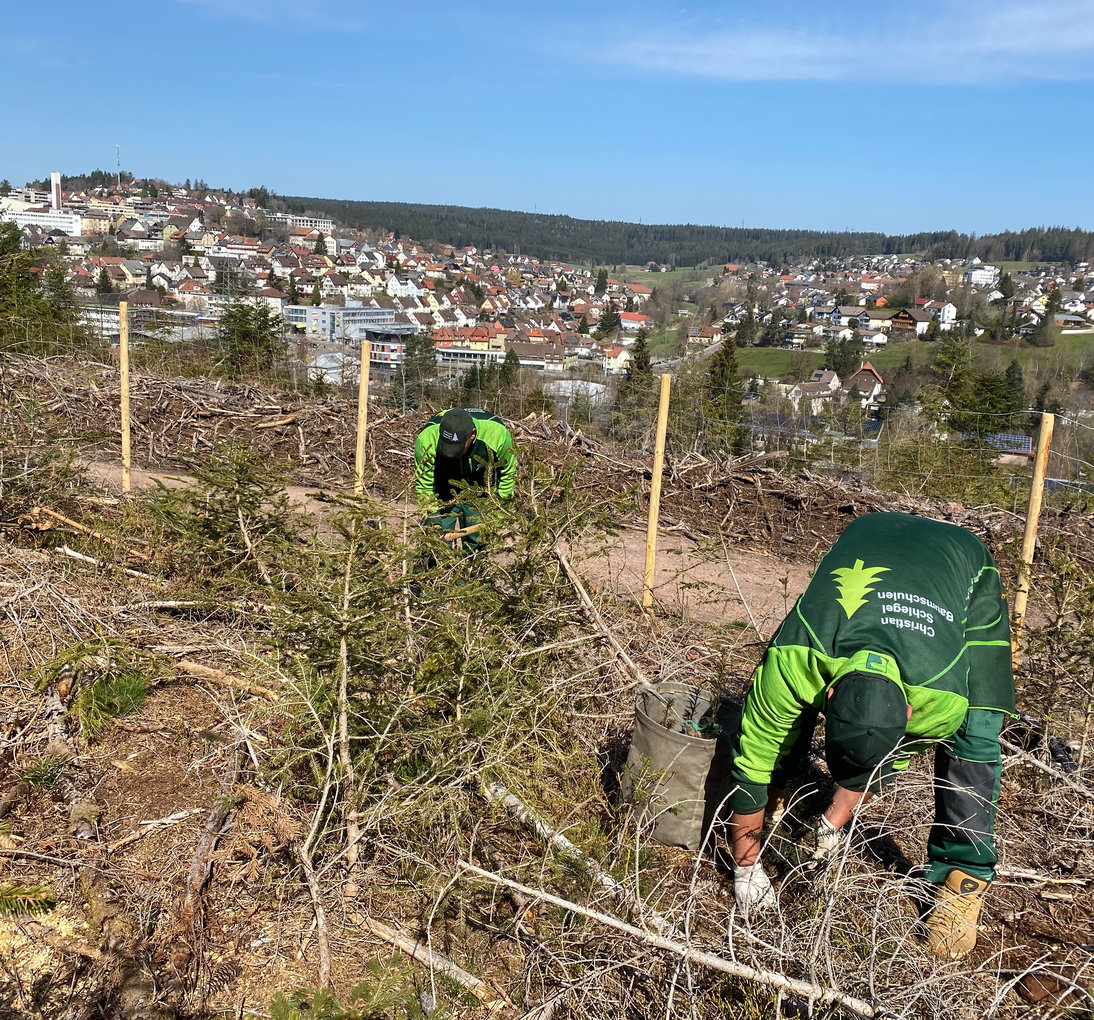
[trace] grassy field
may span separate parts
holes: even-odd
[[[703,283],[716,274],[713,270],[697,270],[693,268],[682,268],[663,273],[647,272],[641,267],[629,267],[621,272],[609,272],[610,277],[628,283],[638,283],[651,288],[673,282],[678,282],[685,285],[692,285],[696,283]]]
[[[1003,371],[1015,357],[1025,372],[1040,375],[1051,374],[1073,379],[1081,370],[1094,368],[1094,335],[1061,336],[1054,347],[1047,348],[980,343],[975,344],[978,372]],[[746,377],[754,372],[770,378],[789,374],[796,367],[808,364],[810,371],[824,364],[824,352],[819,350],[800,352],[772,348],[754,347],[739,350],[738,359],[742,375]],[[885,379],[898,369],[910,355],[915,365],[925,365],[934,360],[937,348],[936,343],[910,340],[893,343],[881,350],[867,352],[866,358]]]
[[[795,368],[807,365],[809,373],[824,364],[824,352],[820,350],[809,350],[800,352],[778,348],[753,347],[737,351],[741,374],[747,376],[756,373],[769,378],[792,374]],[[903,364],[910,350],[924,360],[931,358],[931,352],[925,343],[917,346],[923,350],[918,351],[908,343],[899,343],[876,352],[868,352],[866,359],[879,371],[883,378]]]
[[[677,339],[675,330],[664,330],[652,332],[648,340],[648,343],[651,356],[660,356],[666,354],[669,350],[675,344]]]
[[[738,350],[738,361],[742,377],[748,377],[754,373],[767,378],[774,378],[789,374],[796,365],[807,364],[809,372],[822,365],[824,358],[823,353],[810,351],[802,352],[773,348],[754,347]]]

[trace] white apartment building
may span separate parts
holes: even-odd
[[[996,267],[989,265],[972,266],[965,271],[963,278],[965,283],[977,286],[993,286],[1000,277],[1000,270]]]
[[[45,211],[37,210],[29,210],[21,211],[11,210],[5,211],[2,215],[3,220],[7,222],[13,222],[21,229],[29,225],[35,225],[46,231],[59,230],[70,236],[82,236],[82,225],[81,218],[78,214],[63,210],[50,209]]]
[[[334,223],[332,219],[301,216],[277,212],[269,212],[266,217],[268,223],[279,223],[291,228],[296,227],[301,227],[309,229],[316,229],[329,236],[334,229]]]

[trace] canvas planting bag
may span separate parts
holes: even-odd
[[[717,697],[690,684],[666,682],[640,687],[636,693],[634,734],[621,784],[624,799],[657,841],[666,845],[697,849],[702,840],[708,778],[718,742],[710,732],[702,734],[699,728],[713,718]]]

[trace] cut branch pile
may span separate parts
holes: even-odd
[[[635,684],[676,677],[740,694],[757,635],[639,613],[632,603],[585,583],[572,549],[546,548],[523,583],[554,584],[540,605],[507,606],[496,649],[481,641],[479,603],[505,603],[518,583],[504,568],[486,589],[454,567],[449,589],[413,592],[409,563],[367,551],[372,525],[346,531],[362,549],[335,571],[334,599],[303,589],[336,555],[316,537],[306,567],[279,575],[272,561],[225,597],[156,574],[156,557],[99,525],[98,515],[134,507],[83,495],[62,507],[33,502],[1,532],[0,621],[4,683],[0,711],[0,881],[50,886],[66,908],[29,926],[44,956],[33,957],[29,938],[7,957],[0,937],[0,976],[29,973],[55,989],[98,990],[83,1015],[109,1015],[119,1002],[108,975],[118,963],[162,977],[189,1015],[268,1013],[273,990],[332,985],[344,996],[378,958],[411,970],[423,1011],[443,976],[471,994],[474,1008],[502,1015],[569,1018],[760,1016],[826,1006],[852,1016],[1016,1015],[1015,990],[1046,974],[1080,999],[1094,960],[1094,766],[1075,716],[1046,717],[1088,680],[1089,654],[1070,661],[1050,642],[1032,656],[1043,706],[1026,730],[1008,733],[999,829],[1006,864],[986,907],[985,945],[968,967],[939,967],[925,955],[894,853],[921,851],[931,813],[931,784],[916,768],[865,817],[870,826],[836,893],[798,867],[785,831],[769,844],[780,857],[781,913],[746,925],[737,913],[718,856],[661,849],[616,810],[607,790],[624,756]],[[1022,523],[1014,514],[870,491],[853,483],[777,473],[763,457],[714,459],[669,453],[662,492],[662,526],[722,563],[728,543],[810,563],[857,514],[886,509],[928,514],[970,528],[1004,555]],[[148,470],[183,474],[221,442],[243,441],[291,468],[293,482],[350,491],[356,414],[351,401],[270,394],[251,386],[134,378],[134,460]],[[84,461],[116,459],[117,374],[114,368],[12,358],[5,375],[10,412],[62,422]],[[577,467],[575,488],[627,499],[619,524],[643,527],[647,463],[540,416],[511,423],[517,442],[558,469]],[[151,696],[93,742],[80,736],[72,707],[94,680],[90,667],[58,668],[66,652],[99,641],[141,655]],[[413,439],[425,418],[371,409],[369,496],[399,506],[409,478]],[[1087,562],[1094,530],[1089,518],[1045,512],[1041,532]],[[316,624],[274,641],[270,621],[291,596]],[[479,736],[509,710],[508,696],[528,698],[527,712],[486,751]],[[405,628],[395,650],[383,653],[378,618]],[[307,642],[326,626],[334,652],[321,664]],[[1066,619],[1078,634],[1094,633],[1089,617]],[[506,669],[512,685],[493,693],[489,685]],[[93,794],[98,813],[71,811]],[[361,576],[381,580],[362,595]]]

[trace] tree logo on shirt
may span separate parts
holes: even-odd
[[[866,603],[866,596],[874,590],[873,586],[881,573],[888,572],[890,568],[880,567],[865,567],[862,559],[857,559],[852,567],[842,567],[831,572],[836,581],[840,596],[837,601],[850,619],[859,608]]]

